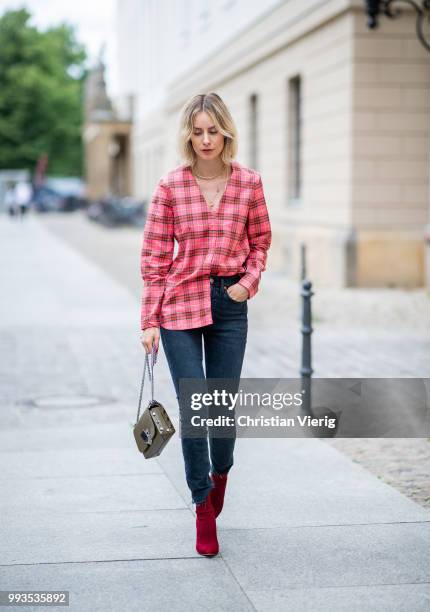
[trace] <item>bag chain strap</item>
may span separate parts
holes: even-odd
[[[145,354],[145,361],[142,379],[141,383],[139,400],[138,405],[138,409],[136,423],[139,422],[142,397],[145,377],[147,365],[148,367],[148,375],[151,382],[151,401],[154,402],[154,366],[157,360],[157,352],[154,344],[152,348],[151,359],[151,363],[150,365],[148,353]]]

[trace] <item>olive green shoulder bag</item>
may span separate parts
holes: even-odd
[[[153,345],[150,366],[148,353],[145,354],[145,361],[140,391],[139,402],[137,416],[133,431],[137,446],[139,450],[147,459],[159,456],[166,445],[175,432],[175,429],[165,409],[160,402],[154,399],[154,367],[157,357],[157,353]],[[148,366],[148,375],[151,382],[151,399],[145,411],[140,415],[142,396],[146,370]]]

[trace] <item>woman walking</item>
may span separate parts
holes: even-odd
[[[158,350],[160,335],[178,400],[180,378],[219,378],[240,379],[248,331],[248,300],[257,293],[262,271],[266,269],[267,252],[271,243],[271,229],[260,174],[234,160],[237,150],[237,131],[230,113],[223,101],[216,93],[193,95],[182,111],[179,142],[181,157],[186,161],[160,179],[151,200],[144,232],[141,256],[141,269],[144,282],[141,313],[142,343],[147,353]],[[196,511],[196,550],[200,555],[215,556],[219,549],[216,530],[216,518],[222,510],[228,473],[232,466],[235,437],[216,437],[209,435],[209,446],[207,437],[181,437],[186,479]],[[174,260],[174,238],[178,244],[178,251]],[[205,360],[205,373],[203,367],[203,349]]]

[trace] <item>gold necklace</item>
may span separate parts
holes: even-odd
[[[220,191],[220,187],[218,183],[215,195],[211,201],[209,198],[209,202],[206,202],[210,209],[215,203],[215,200],[217,197]],[[224,184],[224,189],[227,183],[229,179],[228,175],[226,179],[223,184]],[[198,177],[198,175],[194,174],[194,176]],[[223,175],[222,174],[218,175],[219,176]],[[214,177],[212,178],[216,178],[218,177]],[[207,178],[209,177],[204,177]]]
[[[217,189],[214,198],[208,202],[208,206],[211,207],[215,204],[215,200],[217,197],[220,191],[220,188],[218,184]],[[226,184],[228,180],[227,178],[225,182],[224,180],[224,189]]]
[[[218,178],[224,174],[226,167],[225,167],[221,170],[220,174],[210,177],[198,175],[195,171],[192,170],[192,172],[194,176],[203,180],[212,180],[216,178]]]
[[[194,172],[193,171],[194,176],[200,179],[205,180],[212,180],[216,178],[218,178],[224,174],[224,170],[219,174],[211,177],[201,176]]]

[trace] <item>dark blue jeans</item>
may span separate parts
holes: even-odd
[[[211,277],[211,303],[213,324],[187,330],[171,330],[161,327],[160,336],[178,399],[179,401],[179,379],[184,378],[229,378],[240,379],[247,338],[248,324],[248,300],[238,302],[229,297],[226,288],[240,281],[240,275],[226,277]],[[207,437],[189,438],[181,437],[182,450],[184,459],[186,480],[192,496],[192,502],[197,504],[205,500],[213,485],[209,475],[210,471],[219,474],[228,472],[233,464],[233,454],[235,443],[235,437],[222,438],[209,436],[209,447]],[[203,369],[203,358],[202,339],[204,344],[205,365],[206,375]]]

